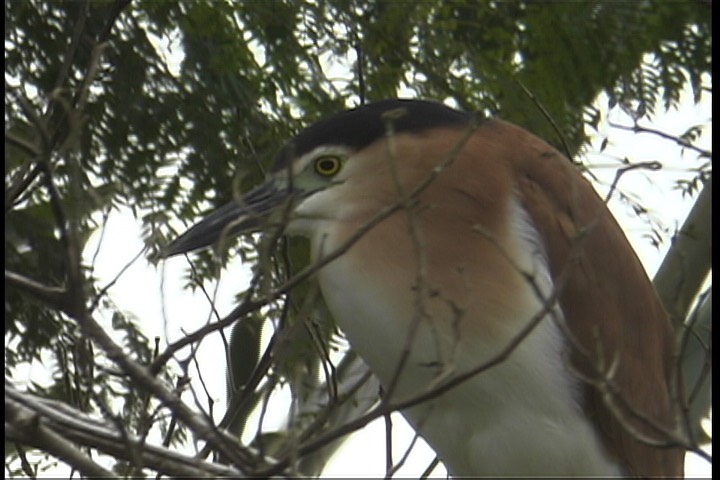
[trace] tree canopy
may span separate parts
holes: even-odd
[[[194,255],[186,283],[196,289],[204,280],[217,278],[221,266],[237,254],[253,264],[258,288],[239,296],[238,310],[169,345],[146,337],[139,320],[126,315],[111,301],[112,285],[101,285],[81,252],[111,212],[128,207],[141,220],[146,248],[142,261],[160,262],[159,251],[183,226],[256,184],[280,147],[302,128],[331,113],[372,100],[400,96],[435,99],[467,111],[499,116],[530,129],[582,165],[589,131],[598,128],[603,116],[594,101],[602,94],[636,122],[631,127],[641,133],[643,121],[680,104],[681,92],[689,84],[695,100],[712,89],[712,15],[710,1],[540,2],[283,0],[249,2],[82,0],[74,3],[6,0],[5,71],[6,461],[20,457],[6,473],[31,475],[45,460],[28,461],[28,450],[46,452],[85,474],[236,475],[293,471],[316,476],[341,435],[362,426],[371,404],[340,402],[332,407],[302,410],[314,402],[328,402],[323,377],[306,385],[290,372],[304,361],[309,372],[328,370],[327,348],[336,341],[336,331],[310,278],[295,282],[290,294],[269,295],[308,262],[307,247],[303,242],[245,237],[227,257],[204,252]],[[189,394],[182,394],[187,368],[173,354],[233,325],[231,403],[238,411],[221,425],[242,432],[250,414],[278,384],[291,383],[295,395],[305,391],[300,410],[309,416],[291,421],[283,434],[257,436],[252,444],[236,448],[238,440],[215,429]],[[699,196],[694,212],[673,241],[674,249],[655,280],[676,325],[679,345],[691,345],[689,323],[709,327],[709,294],[694,303],[710,270],[711,153],[697,148],[699,161],[677,183],[688,195]],[[707,332],[698,333],[698,345],[684,349],[693,381],[688,387],[690,423],[698,425],[709,406]],[[341,396],[353,397],[350,384],[344,381],[360,368],[351,353],[335,368]],[[24,382],[20,367],[39,360],[51,372],[49,385]],[[176,449],[193,435],[216,454],[194,462]],[[670,137],[690,151],[707,119]],[[152,438],[158,431],[162,441],[129,453],[116,442]],[[297,336],[285,355],[268,354],[289,330]],[[266,349],[261,342],[262,325],[272,322],[276,333]],[[703,431],[695,426],[684,447],[696,450]],[[97,451],[117,459],[110,466],[94,460]],[[102,311],[113,317],[109,328],[97,320]],[[371,390],[377,385],[364,383],[353,388]]]

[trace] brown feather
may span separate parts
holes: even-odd
[[[607,370],[612,362],[617,362],[612,379],[618,393],[610,402],[617,405],[621,418],[608,406],[601,389],[587,383],[584,396],[586,411],[598,429],[609,454],[622,463],[631,475],[639,477],[683,476],[684,450],[679,448],[653,448],[639,441],[626,425],[661,443],[667,441],[666,437],[634,418],[627,408],[622,408],[623,402],[665,429],[673,431],[676,425],[673,406],[674,364],[674,336],[669,319],[645,271],[621,229],[595,190],[570,161],[540,139],[506,122],[495,120],[483,124],[476,134],[488,142],[488,151],[503,158],[512,165],[523,202],[544,241],[553,277],[557,278],[564,269],[570,268],[568,280],[560,295],[560,304],[570,330],[588,355],[573,350],[572,365],[587,379],[602,380],[601,369]]]
[[[498,252],[498,245],[511,245],[510,200],[518,197],[540,236],[549,260],[552,281],[568,275],[558,299],[568,328],[579,347],[571,350],[568,361],[582,386],[584,409],[597,431],[609,457],[635,477],[683,476],[684,449],[653,447],[643,444],[627,427],[662,443],[668,439],[633,417],[623,403],[670,431],[676,427],[672,400],[674,335],[666,312],[635,253],[601,198],[570,161],[543,141],[514,125],[491,119],[478,128],[444,171],[420,195],[416,216],[428,262],[427,283],[440,289],[442,298],[467,309],[465,317],[474,321],[461,324],[462,346],[476,338],[498,338],[498,347],[529,318],[522,316],[515,325],[498,324],[517,300],[512,298],[526,280]],[[397,185],[390,172],[387,141],[381,140],[358,152],[349,165],[348,181],[337,187],[343,210],[335,214],[334,234],[321,242],[330,250],[355,232],[378,211],[398,200]],[[413,285],[415,272],[394,266],[417,264],[405,212],[399,211],[365,234],[346,257],[347,271],[365,275],[377,286],[376,300],[391,291],[394,301],[410,310],[413,296],[409,288],[400,299],[395,285]],[[421,183],[465,135],[464,128],[449,128],[394,135],[400,181],[407,193]],[[618,393],[606,401],[601,381],[613,362],[617,362],[611,380]],[[428,303],[434,318],[453,318],[445,303],[435,298]],[[474,352],[476,362],[491,357],[497,352]],[[492,236],[492,241],[472,231],[479,225]]]

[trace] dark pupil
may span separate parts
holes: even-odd
[[[327,172],[334,170],[336,165],[335,160],[331,159],[325,159],[320,161],[319,166],[320,171]]]

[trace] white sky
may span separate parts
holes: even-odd
[[[633,162],[656,160],[664,165],[663,172],[632,172],[623,177],[619,186],[625,193],[637,195],[655,218],[669,229],[667,235],[680,226],[692,205],[694,198],[683,198],[679,191],[672,188],[677,178],[691,178],[690,169],[699,165],[695,152],[684,152],[672,142],[649,135],[638,136],[615,129],[603,129],[603,135],[609,135],[608,146],[602,154],[596,153],[602,138],[595,139],[586,159],[593,164],[605,165],[592,170],[608,186],[614,177],[617,165],[614,156],[626,156]],[[133,264],[122,276],[109,293],[120,308],[135,315],[139,319],[148,336],[176,339],[182,335],[181,331],[192,331],[204,323],[209,313],[209,307],[200,292],[182,291],[184,271],[187,266],[183,257],[167,260],[162,270],[154,268],[141,259]],[[324,471],[326,476],[383,476],[385,472],[385,427],[382,421],[378,421],[350,437]],[[111,215],[94,272],[101,279],[100,284],[110,281],[142,248],[139,225],[129,213]],[[651,246],[646,237],[650,228],[615,197],[610,206],[652,278],[669,246],[669,236],[665,236],[663,245],[659,250]],[[222,413],[224,408],[225,382],[223,347],[216,334],[200,345],[198,356],[204,378],[215,398],[217,411]],[[699,106],[685,100],[680,111],[665,113],[654,122],[653,127],[672,134],[680,134],[693,124],[708,122],[711,118],[711,99],[707,95]],[[217,295],[217,305],[221,314],[229,312],[235,294],[247,286],[247,274],[237,262],[224,272]],[[418,476],[434,457],[430,449],[420,440],[400,475]],[[414,433],[397,414],[394,418],[394,460],[401,458]],[[710,467],[705,461],[688,457],[688,476],[710,476]],[[697,145],[711,150],[711,132],[707,131]],[[94,253],[99,233],[90,240],[85,255]],[[612,121],[628,125],[630,121],[614,112]],[[266,424],[272,429],[273,419],[285,413],[267,415]],[[599,190],[604,196],[607,187],[599,186]],[[436,475],[443,471],[436,468]]]

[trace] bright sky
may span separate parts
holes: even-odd
[[[592,171],[606,184],[597,188],[604,196],[618,165],[616,158],[626,156],[633,162],[656,160],[665,166],[661,172],[635,171],[624,176],[619,187],[627,194],[636,195],[654,218],[668,229],[660,250],[651,246],[646,236],[650,228],[615,197],[610,206],[640,257],[650,276],[654,274],[667,249],[672,231],[681,225],[694,200],[683,197],[673,186],[678,178],[692,178],[691,169],[699,164],[696,153],[682,150],[672,142],[649,135],[638,136],[615,129],[604,128],[600,134],[609,136],[608,146],[602,154],[598,153],[602,137],[595,138],[587,157],[589,163],[599,166]],[[182,291],[186,261],[179,257],[168,260],[161,271],[151,267],[142,259],[132,264],[109,292],[119,307],[139,318],[148,336],[176,339],[203,324],[208,317],[209,307],[200,292]],[[383,476],[385,472],[385,427],[382,421],[378,421],[350,437],[324,471],[326,476]],[[95,267],[95,273],[103,284],[110,281],[142,248],[139,225],[128,212],[111,215]],[[217,413],[224,411],[225,381],[223,347],[217,335],[213,335],[200,346],[197,357],[206,383],[215,397]],[[711,119],[711,98],[707,94],[699,106],[685,100],[680,111],[665,113],[654,122],[653,127],[672,134],[680,134],[693,124],[703,124]],[[217,305],[221,314],[230,312],[233,296],[247,286],[247,272],[237,262],[224,272],[217,294]],[[418,476],[435,456],[423,442],[419,440],[400,475]],[[394,418],[394,460],[401,458],[414,433],[397,414]],[[706,462],[689,456],[687,474],[693,476],[710,476],[711,468]],[[95,234],[85,251],[87,260],[95,252],[99,234]],[[698,143],[702,148],[711,149],[711,132],[706,131]],[[283,413],[268,415],[266,422],[270,429],[275,418],[279,428]],[[612,121],[630,126],[630,120],[613,112]],[[439,467],[435,474],[445,475]]]

